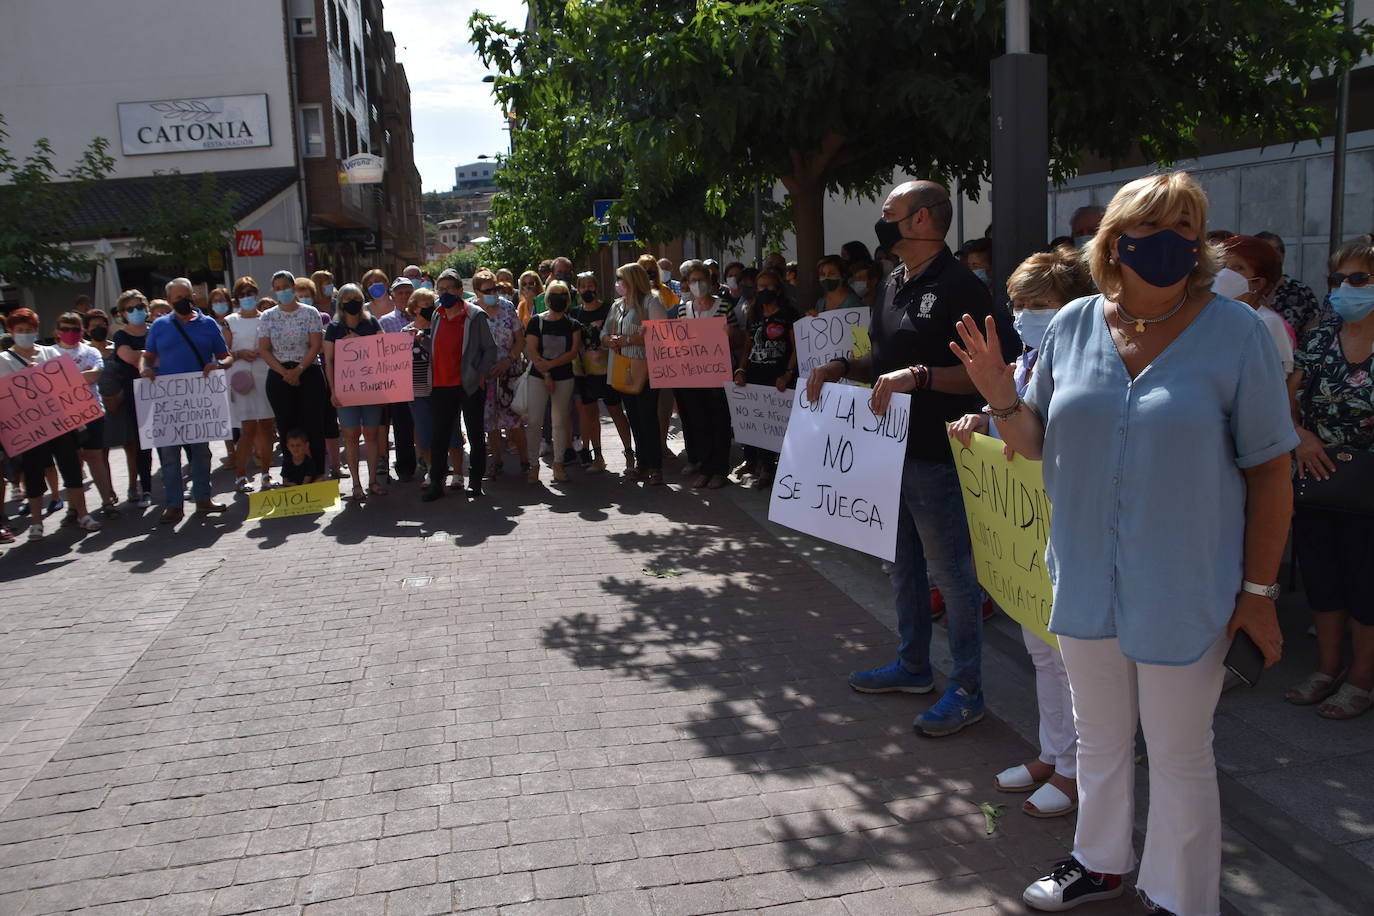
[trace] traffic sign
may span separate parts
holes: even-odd
[[[593,219],[602,230],[598,242],[607,243],[612,241],[621,242],[635,242],[634,222],[621,216],[615,239],[612,239],[608,231],[610,221],[609,212],[613,206],[623,201],[616,199],[610,200],[595,200],[593,208]]]

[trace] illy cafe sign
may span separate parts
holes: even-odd
[[[128,155],[204,151],[271,146],[267,94],[195,98],[119,103],[118,112],[123,154]]]

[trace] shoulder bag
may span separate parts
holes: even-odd
[[[621,352],[612,351],[609,357],[607,376],[609,383],[614,390],[635,396],[643,391],[647,382],[647,359],[628,357]],[[620,336],[624,318],[624,312],[618,320],[616,333]]]
[[[1374,453],[1341,446],[1324,449],[1336,469],[1325,481],[1310,476],[1294,478],[1294,507],[1374,517]],[[1300,415],[1305,421],[1310,413],[1311,398],[1318,379],[1317,373],[1310,373],[1305,380],[1299,401]],[[1335,345],[1340,346],[1338,336]]]

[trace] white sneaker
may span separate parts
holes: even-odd
[[[137,508],[144,509],[151,507],[152,503],[152,499],[151,494],[147,491],[142,491],[137,501]]]
[[[40,520],[39,522],[31,522],[28,531],[28,540],[32,541],[41,540],[44,536],[44,528],[43,524]]]
[[[1032,883],[1023,893],[1023,900],[1030,908],[1042,911],[1059,912],[1065,911],[1083,903],[1120,897],[1124,890],[1120,876],[1095,876],[1073,857],[1056,864],[1050,874]]]

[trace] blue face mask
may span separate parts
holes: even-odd
[[[257,300],[256,297],[250,296],[238,298],[238,303],[240,311],[249,311],[255,309]]]
[[[1196,267],[1201,246],[1200,241],[1187,239],[1171,229],[1165,229],[1137,239],[1126,235],[1121,236],[1117,245],[1119,262],[1134,271],[1147,284],[1160,288],[1167,288],[1180,282]]]
[[[483,294],[483,303],[488,306],[493,306],[499,303],[499,294]]]
[[[1341,286],[1330,293],[1330,300],[1333,310],[1343,321],[1358,322],[1374,312],[1374,284],[1361,287]]]
[[[1016,331],[1025,345],[1031,349],[1038,349],[1041,345],[1046,331],[1058,310],[1054,309],[1035,310],[1029,309],[1023,309],[1016,313],[1013,324]]]
[[[306,306],[313,306],[313,298],[309,297],[302,297],[297,300],[301,305]]]
[[[147,316],[147,310],[139,308],[131,310],[127,313],[127,323],[134,325],[140,325],[146,322]]]
[[[972,273],[981,281],[986,285],[990,285],[990,281],[987,269],[981,268],[972,270]]]
[[[425,280],[420,282],[419,287],[423,289],[432,290],[434,285],[429,281]]]
[[[373,300],[377,300],[383,297],[387,291],[387,287],[381,283],[373,283],[368,288],[368,293]]]
[[[295,298],[294,290],[290,289],[275,291],[274,296],[277,302],[283,305],[292,303]]]
[[[229,302],[217,300],[210,305],[214,314],[222,316],[227,314],[229,311]]]
[[[37,332],[17,332],[12,335],[15,346],[25,349],[34,347],[38,338]]]
[[[324,288],[324,296],[331,298],[335,295],[336,289],[334,285],[330,284],[326,284]]]
[[[1073,243],[1075,247],[1081,250],[1085,248],[1087,245],[1095,236],[1090,234],[1090,235],[1077,236],[1073,238]]]

